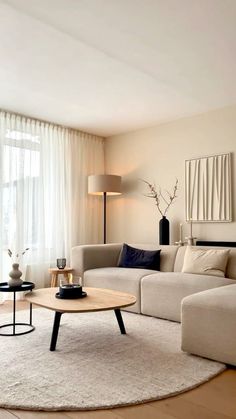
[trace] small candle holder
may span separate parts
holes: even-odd
[[[175,242],[175,244],[179,246],[183,246],[185,244],[182,240],[182,229],[183,225],[181,222],[179,225],[179,241]]]
[[[176,242],[175,241],[175,245],[182,246],[184,246],[185,242],[184,242],[180,240]]]
[[[60,258],[58,259],[57,260],[57,265],[58,269],[64,269],[66,265],[66,258]]]
[[[189,237],[184,238],[187,240],[187,245],[192,246],[194,246],[195,245],[194,240],[198,238],[194,237],[189,236]]]
[[[190,235],[187,237],[184,238],[187,240],[187,245],[192,246],[196,245],[195,244],[194,241],[196,238],[197,237],[193,237],[193,230],[192,232],[193,228],[193,221],[191,217],[189,221],[190,227]]]
[[[56,298],[68,299],[72,299],[81,298],[87,295],[83,290],[79,280],[81,279],[79,277],[76,282],[70,283],[67,282],[66,279],[61,279],[60,282],[59,292],[56,294]]]

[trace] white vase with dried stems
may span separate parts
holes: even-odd
[[[22,253],[16,253],[15,256],[9,248],[8,250],[8,254],[11,259],[15,260],[15,261],[12,265],[12,269],[9,273],[9,277],[8,284],[10,287],[17,287],[22,285],[23,281],[21,278],[22,274],[22,273],[19,269],[19,264],[18,262],[20,257],[24,255],[29,249],[30,248],[26,248]]]
[[[178,180],[177,178],[174,186],[172,194],[168,191],[166,189],[164,194],[160,186],[156,187],[155,183],[153,184],[145,180],[139,179],[143,182],[148,186],[150,192],[144,195],[154,199],[159,213],[161,214],[162,218],[159,222],[159,245],[169,245],[169,222],[166,217],[166,215],[171,205],[173,204],[177,197],[178,184]]]

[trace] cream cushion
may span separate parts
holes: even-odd
[[[229,249],[222,250],[220,249],[203,249],[201,248],[188,246],[185,253],[183,266],[182,268],[182,272],[189,273],[207,275],[211,275],[220,277],[224,277],[229,253]]]

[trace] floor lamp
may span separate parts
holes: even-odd
[[[99,195],[103,195],[103,204],[104,210],[103,208],[104,224],[103,223],[104,230],[104,243],[106,243],[106,201],[107,195],[114,195],[121,194],[121,176],[105,174],[106,175],[90,175],[88,178],[88,193],[91,194]]]

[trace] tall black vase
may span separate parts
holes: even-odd
[[[163,216],[163,217],[159,222],[159,244],[162,245],[169,245],[169,220],[165,217],[167,216]]]

